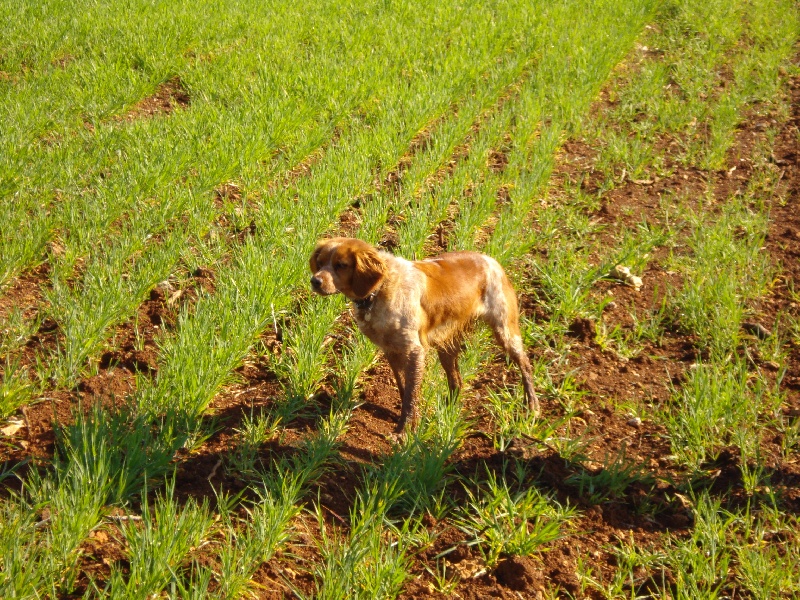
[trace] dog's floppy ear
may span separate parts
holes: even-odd
[[[317,262],[320,253],[322,248],[325,242],[320,241],[322,242],[318,242],[310,257],[309,262],[310,269],[312,273],[317,273],[319,266]]]
[[[366,248],[355,253],[355,262],[351,285],[352,291],[357,298],[366,298],[378,285],[384,276],[385,266],[383,261],[375,249],[371,248]]]

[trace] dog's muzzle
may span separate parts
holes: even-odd
[[[322,276],[316,274],[311,277],[310,282],[313,291],[319,295],[326,296],[334,294],[338,292],[335,286],[328,276],[327,280],[324,272]]]

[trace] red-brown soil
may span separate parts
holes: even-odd
[[[152,94],[144,98],[131,107],[119,120],[130,121],[160,115],[168,115],[180,108],[186,108],[190,103],[190,96],[183,82],[176,76],[160,84]]]

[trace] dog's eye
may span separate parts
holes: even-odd
[[[343,269],[347,267],[347,264],[342,262],[338,262],[334,264],[334,269],[338,270]]]

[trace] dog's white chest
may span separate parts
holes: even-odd
[[[377,307],[372,307],[368,310],[356,309],[352,310],[357,325],[362,333],[374,342],[380,345],[380,340],[385,337],[398,328],[396,321],[387,315]]]
[[[368,335],[366,330],[368,325],[372,320],[372,314],[371,310],[366,311],[355,308],[354,307],[351,311],[360,330],[366,335]]]

